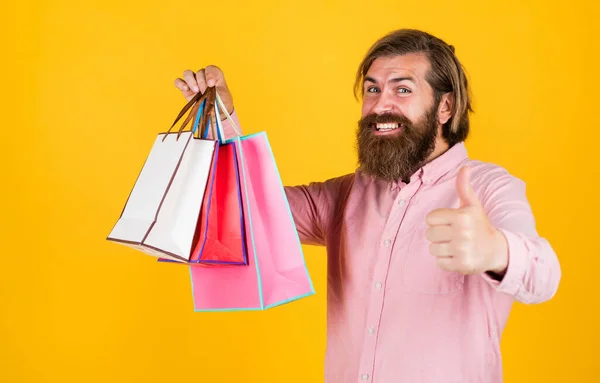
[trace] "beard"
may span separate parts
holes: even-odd
[[[412,174],[418,170],[423,165],[434,149],[438,131],[436,113],[438,105],[434,105],[418,122],[413,123],[404,116],[392,114],[384,114],[380,115],[370,114],[362,118],[358,123],[357,138],[357,145],[359,168],[367,174],[386,181],[394,182],[401,180],[408,182]],[[375,134],[377,123],[393,123],[402,124],[401,131],[395,134],[379,136]]]

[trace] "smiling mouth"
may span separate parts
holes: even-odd
[[[404,127],[404,125],[400,123],[379,123],[375,125],[375,130],[379,132],[390,132]]]

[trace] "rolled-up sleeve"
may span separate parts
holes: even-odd
[[[519,179],[506,173],[490,181],[483,200],[484,208],[491,222],[506,238],[508,245],[508,267],[504,275],[499,279],[484,273],[483,278],[498,291],[514,296],[517,301],[528,304],[539,303],[549,300],[556,294],[561,277],[561,268],[556,254],[548,240],[538,235],[533,213],[526,196],[525,183]]]
[[[340,177],[329,179],[323,182],[313,182],[307,185],[293,186],[286,186],[285,190],[300,239],[303,244],[325,246],[327,241],[327,234],[331,226],[341,215],[341,207],[343,203],[344,196],[347,194],[352,183],[353,175],[350,174]]]

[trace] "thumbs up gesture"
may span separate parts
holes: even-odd
[[[430,253],[437,258],[437,265],[443,269],[468,274],[488,272],[501,276],[505,273],[508,263],[508,245],[503,234],[492,226],[485,213],[483,207],[470,183],[470,167],[463,167],[459,171],[456,181],[456,188],[460,203],[459,208],[447,208],[437,209],[427,214],[426,221],[429,226],[425,236],[430,242]]]

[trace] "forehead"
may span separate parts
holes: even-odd
[[[422,53],[411,53],[403,55],[377,58],[370,67],[365,77],[370,77],[381,82],[385,82],[391,78],[396,77],[414,77],[417,83],[425,83],[425,77],[430,67],[429,61],[426,55]]]

